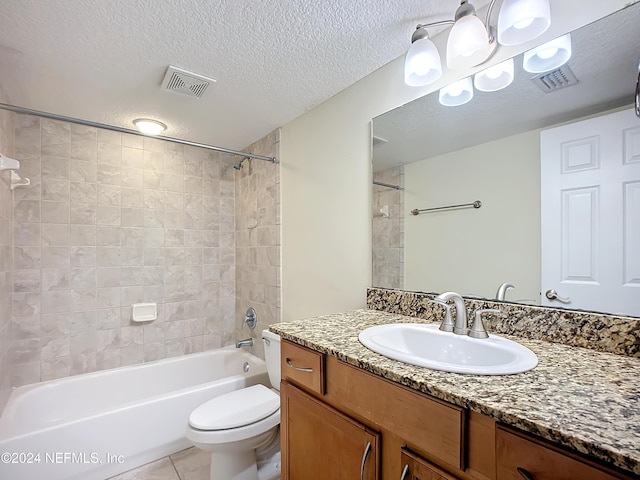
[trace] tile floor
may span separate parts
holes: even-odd
[[[210,462],[210,454],[192,447],[129,471],[113,477],[107,480],[209,480]]]

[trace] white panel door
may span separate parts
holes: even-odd
[[[575,309],[592,310],[640,316],[640,120],[631,109],[547,130],[541,132],[542,244],[542,300],[544,305],[563,306]]]

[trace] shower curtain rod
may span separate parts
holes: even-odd
[[[53,114],[7,104],[0,103],[0,109],[8,110],[17,113],[34,115],[54,120],[58,120],[93,127],[151,138],[155,138],[185,145],[193,146],[228,154],[252,159],[256,159],[270,162],[277,165],[280,161],[275,157],[270,157],[209,145],[176,138],[157,135],[146,135],[136,130],[119,127],[110,125]]]

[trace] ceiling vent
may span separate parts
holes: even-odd
[[[543,92],[548,93],[567,87],[578,84],[577,78],[568,65],[563,65],[563,66],[551,71],[532,77],[531,79]]]
[[[215,83],[216,80],[170,65],[168,68],[162,83],[162,88],[171,91],[194,97],[201,98],[211,83]]]

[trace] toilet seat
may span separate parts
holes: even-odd
[[[187,436],[192,442],[210,445],[242,441],[264,434],[280,424],[280,399],[279,395],[263,385],[256,385],[228,393],[214,398],[194,410],[190,416],[187,432]],[[238,425],[233,427],[227,425]],[[227,418],[228,414],[231,418]]]
[[[271,415],[280,408],[280,399],[278,395],[264,385],[258,384],[218,396],[196,408],[189,416],[189,424],[195,429],[210,431],[231,429],[246,426],[257,422]]]

